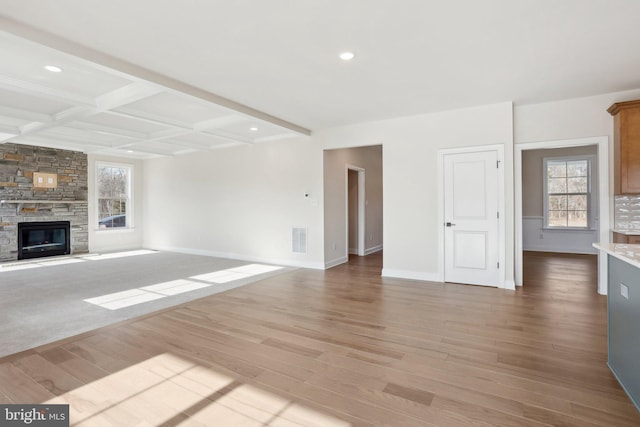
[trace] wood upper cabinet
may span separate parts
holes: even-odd
[[[616,103],[607,110],[614,118],[614,190],[616,195],[625,194],[640,194],[640,100]]]

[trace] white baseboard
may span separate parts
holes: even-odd
[[[299,261],[288,259],[282,259],[262,257],[240,254],[204,250],[189,248],[184,248],[168,246],[156,246],[152,247],[144,247],[147,249],[196,255],[199,255],[238,260],[286,266],[304,268],[317,269],[322,270],[325,268],[323,263],[319,262],[311,262]]]
[[[133,244],[131,245],[91,245],[89,248],[88,253],[107,253],[127,251],[142,249],[142,246],[139,244]]]
[[[516,285],[514,280],[505,280],[504,283],[504,289],[516,291]]]
[[[365,255],[369,255],[383,250],[383,246],[382,244],[366,249],[365,251]]]
[[[378,245],[373,247],[365,249],[364,256],[372,254],[383,250],[383,245]],[[357,248],[349,248],[349,254],[356,255],[358,255],[358,251]]]
[[[567,247],[561,248],[546,246],[528,246],[522,249],[525,251],[540,252],[570,253],[571,254],[589,254],[594,255],[599,252],[594,248],[589,249],[573,247]]]
[[[438,273],[421,272],[417,271],[402,270],[383,268],[382,273],[382,277],[388,277],[405,279],[426,281],[437,282],[441,282],[440,278]]]
[[[342,257],[335,259],[324,263],[324,269],[328,269],[334,267],[338,265],[343,264],[348,262],[348,257]]]

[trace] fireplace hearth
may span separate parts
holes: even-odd
[[[18,224],[18,259],[26,259],[51,256],[70,254],[70,221],[53,221],[51,222],[24,222]]]

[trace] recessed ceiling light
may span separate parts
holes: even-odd
[[[57,73],[62,72],[62,69],[59,67],[51,65],[46,65],[44,68],[48,71]]]
[[[258,132],[258,127],[254,126],[252,126],[251,128],[250,126],[250,131],[256,132],[257,130]]]
[[[347,51],[345,52],[344,52],[339,55],[340,59],[345,60],[343,61],[348,61],[352,60],[355,56],[355,55],[353,52]]]
[[[131,150],[127,150],[127,153],[132,153],[135,151]]]

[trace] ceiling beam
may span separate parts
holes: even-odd
[[[253,139],[218,130],[217,128],[226,126],[234,123],[238,123],[246,120],[246,117],[234,114],[202,121],[188,127],[177,127],[173,129],[169,129],[152,133],[148,136],[147,141],[157,141],[174,138],[195,133],[207,134],[242,143],[249,144],[253,143]]]
[[[121,142],[118,140],[102,140],[94,138],[84,133],[80,134],[76,133],[70,133],[65,129],[70,129],[67,127],[59,127],[61,128],[48,129],[46,133],[38,134],[34,136],[27,137],[32,139],[41,138],[44,140],[51,138],[51,139],[66,140],[80,144],[88,144],[103,147],[111,147],[115,144]]]
[[[233,141],[235,141],[247,144],[252,144],[255,142],[250,138],[244,137],[220,130],[212,129],[213,130],[208,130],[202,133]]]
[[[135,82],[97,97],[95,101],[97,109],[100,111],[106,111],[144,99],[160,93],[165,90],[159,86],[143,82]]]
[[[119,146],[106,148],[102,148],[92,151],[92,153],[97,153],[105,151],[109,151],[111,149],[125,149],[137,152],[156,155],[165,157],[170,156],[174,154],[173,152],[169,150],[165,151],[155,150],[148,148],[144,147],[136,146],[136,144],[129,144],[126,146]]]
[[[177,127],[185,129],[191,129],[191,124],[171,118],[166,117],[147,112],[141,111],[128,106],[122,106],[115,110],[108,111],[104,113],[116,116],[134,119],[153,124]]]
[[[215,129],[242,122],[247,121],[247,117],[240,115],[234,114],[232,115],[227,115],[206,120],[198,122],[193,125],[193,129],[198,132],[206,131]]]
[[[114,57],[52,34],[38,29],[4,16],[0,16],[0,28],[15,35],[100,65],[140,79],[155,83],[177,93],[186,94],[271,123],[291,130],[302,135],[311,135],[310,130],[295,124],[220,96],[213,93],[139,66]]]
[[[146,140],[148,135],[145,133],[127,130],[120,128],[116,128],[109,126],[98,124],[81,121],[75,121],[75,122],[66,124],[65,127],[90,132],[110,135],[121,138],[134,139],[141,141]]]
[[[148,97],[164,91],[160,86],[142,82],[135,82],[98,96],[95,100],[88,102],[82,101],[81,105],[69,108],[54,115],[52,120],[45,122],[35,121],[21,127],[19,136],[25,136],[30,134],[84,119],[91,116],[99,114],[110,109],[119,107]],[[145,139],[147,135],[133,132],[104,127],[104,129],[97,129],[117,135]],[[10,138],[6,137],[0,137],[0,142],[5,142]],[[99,127],[99,125],[85,124],[85,127]],[[22,82],[24,87],[31,86],[38,86]],[[0,86],[2,83],[4,77],[0,76]],[[6,82],[16,79],[10,79]]]
[[[53,121],[53,117],[50,115],[30,111],[11,107],[5,106],[0,105],[0,116],[10,117],[26,121],[45,123]]]
[[[87,152],[93,149],[101,148],[105,145],[99,145],[86,140],[75,142],[70,139],[64,139],[64,140],[53,137],[48,137],[39,135],[35,136],[30,135],[24,138],[20,138],[19,142],[21,144],[37,146],[43,146],[68,150],[75,151]]]
[[[23,137],[38,132],[54,127],[57,127],[61,125],[90,115],[95,114],[95,108],[89,108],[81,106],[75,106],[54,115],[53,120],[46,123],[34,122],[29,123],[21,127],[18,137]],[[4,138],[0,137],[0,142],[6,142],[9,138]]]
[[[55,89],[35,83],[25,81],[2,75],[0,75],[0,88],[13,92],[25,94],[57,101],[72,105],[81,105],[89,107],[94,107],[95,105],[94,101],[89,97],[80,96],[73,93],[61,90]]]
[[[165,139],[173,138],[175,137],[193,133],[194,131],[191,129],[175,128],[165,130],[156,132],[149,134],[147,140],[150,141],[157,141]]]
[[[178,137],[181,136],[196,133],[203,133],[206,131],[212,131],[220,127],[231,124],[240,122],[246,119],[242,116],[234,114],[221,117],[205,120],[186,127],[182,127],[155,132],[149,135],[149,140],[159,140]],[[238,141],[243,142],[251,142],[241,137],[237,137]],[[233,134],[227,134],[225,138],[233,137]]]

